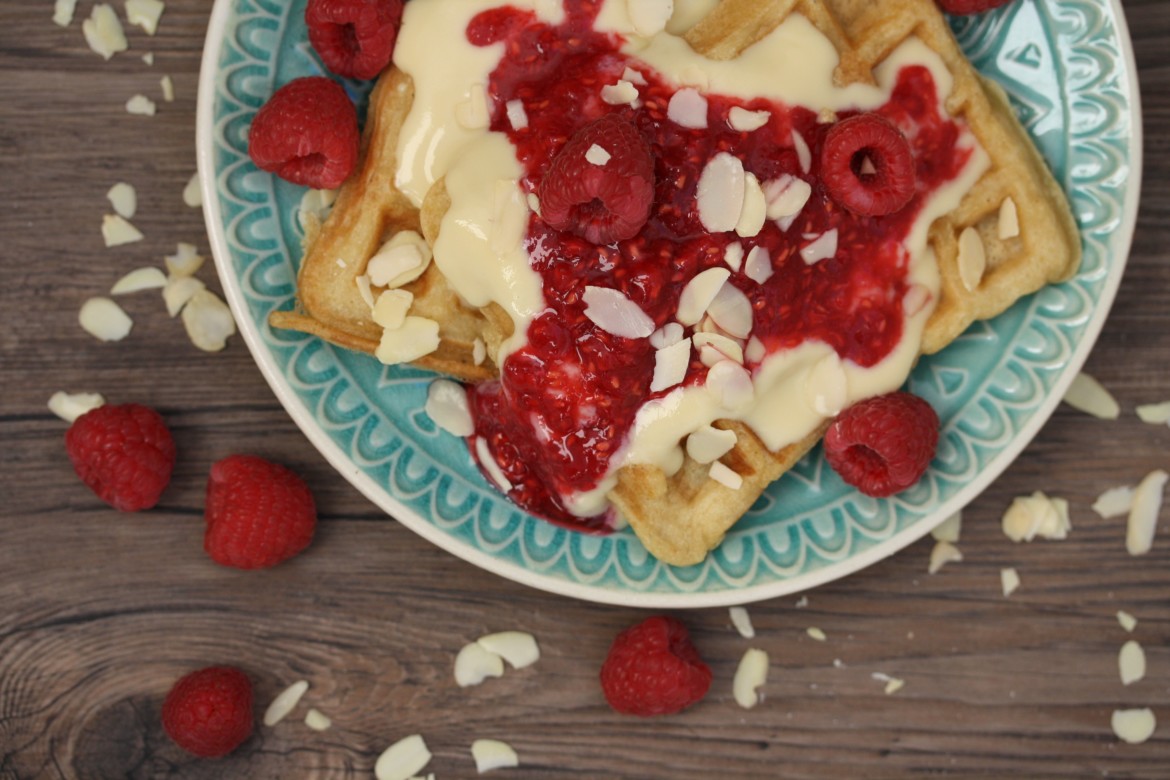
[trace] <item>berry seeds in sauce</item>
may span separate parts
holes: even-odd
[[[531,212],[522,241],[529,266],[539,279],[544,308],[514,318],[523,331],[501,361],[501,376],[470,389],[475,431],[469,442],[478,459],[491,456],[507,481],[509,498],[536,515],[583,530],[605,530],[610,524],[603,496],[622,462],[656,460],[668,471],[681,464],[680,436],[717,418],[744,418],[773,449],[798,440],[852,400],[894,389],[904,381],[938,288],[937,271],[925,246],[925,225],[952,207],[982,170],[983,154],[964,127],[942,110],[946,72],[914,60],[924,46],[893,68],[880,95],[865,93],[864,106],[837,105],[830,116],[824,107],[701,89],[707,104],[707,128],[685,128],[668,118],[669,100],[684,86],[632,52],[626,36],[596,29],[604,1],[569,2],[555,24],[528,7],[487,7],[473,14],[465,29],[467,45],[502,50],[486,81],[491,133],[506,136],[520,165],[519,190],[538,194],[546,165],[576,130],[607,113],[616,112],[633,122],[652,147],[657,191],[649,220],[636,237],[603,247],[549,227]],[[617,289],[661,327],[676,320],[682,290],[700,271],[728,268],[729,281],[751,306],[751,333],[737,340],[756,385],[757,402],[731,410],[704,390],[710,367],[693,347],[682,384],[651,392],[656,350],[650,339],[614,336],[585,316],[585,287]],[[833,118],[843,119],[862,110],[877,111],[896,125],[910,141],[916,166],[916,193],[907,206],[885,217],[859,217],[836,205],[819,180],[819,149]],[[767,221],[754,237],[704,229],[696,202],[698,180],[708,162],[720,152],[735,156],[762,184],[791,176],[810,183],[812,194],[794,218]],[[602,99],[602,89],[633,75],[639,95],[633,103],[614,106]],[[736,107],[767,114],[767,123],[751,131],[734,130],[728,118]],[[687,421],[667,430],[666,444],[652,444],[656,420],[676,412]],[[824,237],[836,240],[824,258],[805,249]],[[522,104],[526,121],[517,129],[505,106]],[[807,388],[818,375],[846,390]],[[711,326],[686,326],[684,339]],[[450,279],[452,268],[445,267],[437,245],[436,260]],[[750,274],[746,259],[755,249],[757,262]]]

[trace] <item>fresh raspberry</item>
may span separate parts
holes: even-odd
[[[539,196],[542,219],[552,228],[571,232],[598,246],[634,237],[648,219],[654,196],[654,164],[649,145],[631,122],[615,114],[608,114],[582,128],[574,134],[551,161],[540,186]],[[586,155],[595,144],[610,156],[602,165],[590,162]]]
[[[360,141],[355,107],[340,85],[325,77],[306,77],[294,80],[277,90],[255,115],[249,131],[248,148],[252,160],[259,167],[295,184],[322,189],[336,189],[356,167]]]
[[[916,186],[913,152],[908,141],[898,128],[880,114],[864,113],[852,116],[835,124],[826,134],[821,153],[821,175],[830,196],[840,205],[859,216],[881,216],[894,213],[906,206],[914,195]],[[873,168],[867,171],[866,160]]]
[[[207,487],[205,511],[206,526],[204,549],[219,564],[242,569],[254,569],[271,567],[303,551],[312,540],[317,520],[314,499],[306,483],[296,474],[285,467],[252,455],[231,455],[212,465]]]
[[[928,402],[910,393],[896,392],[862,401],[843,411],[830,426],[824,438],[824,450],[828,463],[848,483],[867,495],[877,497],[889,496],[914,484],[923,475],[935,454],[938,438],[939,418]]]
[[[615,639],[600,672],[601,688],[612,709],[624,714],[649,716],[675,713],[701,700],[711,686],[712,674],[691,642],[686,627],[677,619],[657,615],[622,631]]]
[[[219,757],[230,753],[249,737],[253,729],[253,695],[251,681],[241,670],[231,667],[208,667],[188,674],[176,682],[163,703],[161,715],[163,728],[173,741],[186,751],[201,757]]]
[[[78,476],[102,500],[120,511],[139,511],[155,506],[170,480],[176,456],[175,444],[163,418],[154,410],[138,404],[100,406],[77,418],[66,433],[65,442],[67,453]]]
[[[979,13],[1005,5],[1012,0],[935,0],[940,8],[946,13],[958,15],[963,15]]]
[[[391,62],[403,11],[403,0],[308,0],[305,17],[310,43],[331,72],[342,77],[358,79],[373,79]]]

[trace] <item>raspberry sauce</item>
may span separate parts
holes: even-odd
[[[971,152],[958,146],[962,129],[938,110],[937,91],[930,70],[919,65],[902,68],[890,101],[876,110],[905,132],[914,152],[918,188],[906,208],[884,217],[859,217],[836,205],[819,181],[819,151],[828,127],[810,110],[762,99],[746,101],[708,93],[708,128],[687,130],[667,118],[667,104],[677,88],[644,64],[621,52],[622,38],[593,30],[598,1],[567,2],[565,22],[554,27],[539,21],[534,14],[506,7],[478,14],[467,28],[468,41],[481,46],[503,41],[507,49],[488,86],[492,109],[491,131],[507,134],[526,173],[520,185],[527,192],[538,192],[547,163],[577,130],[606,113],[618,112],[633,122],[650,144],[655,160],[656,192],[650,218],[637,237],[598,247],[569,233],[552,230],[533,214],[524,241],[534,269],[541,277],[548,310],[531,322],[527,344],[506,358],[499,378],[470,390],[476,437],[483,439],[512,486],[508,497],[530,512],[579,530],[606,531],[607,517],[579,518],[567,511],[562,497],[595,488],[608,472],[612,456],[621,450],[640,406],[675,389],[650,393],[656,352],[647,339],[626,339],[603,331],[584,315],[583,293],[588,285],[617,289],[640,306],[659,328],[674,320],[682,288],[701,270],[723,266],[728,243],[767,248],[775,273],[762,285],[735,271],[730,281],[747,296],[753,307],[753,334],[770,353],[816,339],[827,343],[844,359],[869,368],[882,360],[901,340],[909,258],[903,242],[928,195],[960,174]],[[700,223],[696,201],[697,182],[705,164],[721,150],[734,155],[763,183],[787,173],[810,182],[813,196],[786,231],[770,220],[756,237],[742,239],[734,233],[708,233]],[[601,100],[602,87],[616,83],[630,66],[647,80],[635,105],[611,106]],[[798,252],[814,238],[831,229],[839,231],[837,255],[809,266]],[[768,124],[750,133],[732,130],[727,117],[734,106],[771,112]],[[507,120],[505,103],[522,100],[529,125],[517,132]],[[684,385],[702,384],[707,371],[694,350]],[[791,137],[795,130],[812,151],[810,171],[803,171]]]

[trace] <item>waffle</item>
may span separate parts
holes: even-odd
[[[962,54],[933,0],[724,0],[685,35],[692,48],[712,59],[733,59],[793,13],[802,14],[833,43],[840,57],[834,80],[838,85],[874,81],[873,69],[909,36],[916,36],[940,56],[955,80],[946,105],[949,115],[963,119],[990,158],[990,167],[954,210],[932,223],[928,240],[939,262],[940,296],[924,331],[921,353],[933,353],[949,344],[974,321],[999,314],[1022,296],[1072,275],[1080,263],[1080,238],[1063,193],[1017,120],[1000,88],[979,76]],[[411,80],[392,68],[382,77],[372,96],[360,170],[341,190],[331,216],[309,242],[299,276],[297,311],[274,313],[271,325],[305,330],[344,347],[373,352],[380,333],[354,283],[365,262],[391,233],[405,229],[420,230],[432,243],[447,202],[441,182],[430,191],[420,212],[392,187],[398,129],[411,103]],[[735,430],[738,444],[719,460],[744,479],[735,491],[708,477],[709,467],[688,459],[673,475],[651,465],[628,465],[620,468],[609,498],[653,555],[671,565],[699,563],[772,482],[793,466],[821,438],[823,428],[774,453],[744,423],[720,420],[715,426]],[[424,275],[408,287],[415,295],[413,312],[440,322],[441,347],[415,364],[473,382],[495,375],[494,350],[512,327],[503,311],[473,310],[459,302],[433,263]],[[965,273],[960,248],[965,233],[981,237],[987,268],[973,285]],[[1001,239],[1002,206],[1008,198],[1018,208],[1018,233]],[[477,366],[472,355],[476,338],[485,341],[489,358]]]

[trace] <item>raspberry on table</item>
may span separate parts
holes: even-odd
[[[66,433],[65,442],[67,453],[78,476],[104,502],[121,511],[139,511],[155,506],[169,483],[176,457],[176,450],[173,438],[162,416],[151,408],[137,404],[107,405],[96,408],[77,418]]]
[[[331,72],[342,77],[358,79],[373,79],[391,62],[403,11],[403,0],[308,0],[305,17],[310,43]]]
[[[1013,0],[936,0],[940,8],[946,13],[958,15],[965,15],[979,13],[1006,5]]]
[[[897,212],[907,205],[915,193],[916,181],[913,152],[908,141],[899,129],[886,118],[876,113],[864,113],[851,116],[833,125],[826,134],[821,151],[821,177],[832,199],[851,212],[860,216],[881,216]],[[872,170],[865,169],[867,161]]]
[[[253,729],[253,694],[251,682],[245,673],[234,667],[219,666],[201,669],[186,675],[176,682],[164,701],[161,714],[163,728],[170,738],[183,749],[199,757],[221,757],[233,751],[249,737]]]
[[[355,168],[359,157],[360,137],[355,107],[343,88],[331,79],[323,77],[304,77],[292,81],[277,90],[255,115],[249,130],[248,149],[251,159],[260,169],[271,172],[292,183],[320,189],[332,189],[340,186]]]
[[[685,625],[675,618],[664,616],[654,616],[624,630],[615,639],[600,672],[601,687],[610,706],[619,713],[643,716],[650,716],[676,713],[702,699],[710,687],[712,674],[691,642]]]
[[[217,462],[212,466],[206,492],[204,549],[214,560],[222,565],[243,569],[269,568],[298,554],[312,542],[317,520],[315,502],[308,486],[297,474],[283,466],[253,455],[232,455]]]
[[[654,197],[654,164],[649,145],[632,122],[612,112],[585,126],[574,134],[551,161],[540,184],[539,197],[542,220],[555,229],[572,232],[597,245],[604,245],[634,237],[648,220]],[[590,151],[595,145],[604,151],[604,163],[592,162]]]
[[[938,440],[939,419],[934,409],[922,398],[906,392],[896,392],[861,401],[845,410],[833,422],[824,436],[824,450],[827,461],[843,480],[869,496],[886,497],[911,486],[924,474],[935,454]]]

